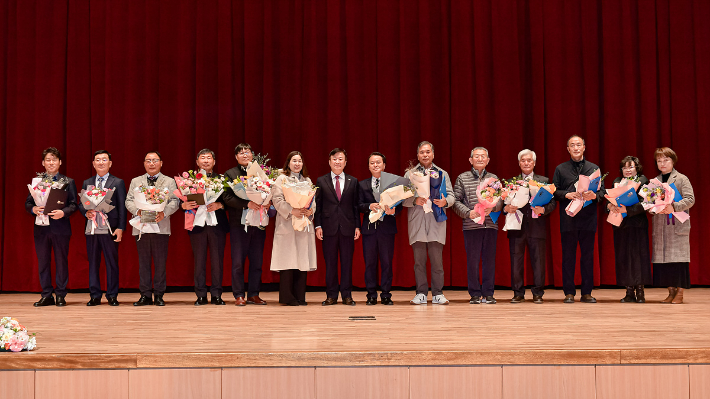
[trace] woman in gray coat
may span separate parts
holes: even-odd
[[[690,257],[689,236],[691,224],[690,219],[682,223],[670,214],[674,212],[687,212],[695,204],[693,189],[689,180],[686,176],[678,172],[674,167],[677,162],[677,154],[667,146],[655,150],[654,157],[661,175],[656,178],[663,183],[674,184],[680,193],[682,199],[669,205],[659,212],[653,215],[653,253],[652,257],[653,267],[653,285],[659,287],[668,287],[669,291],[668,297],[660,302],[678,304],[683,303],[683,293],[684,289],[690,288],[690,280],[689,267]]]

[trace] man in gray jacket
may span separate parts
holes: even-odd
[[[443,249],[446,239],[446,221],[437,222],[434,212],[425,212],[423,207],[429,199],[421,197],[413,197],[404,201],[403,205],[408,208],[408,228],[409,242],[413,249],[415,262],[414,267],[416,283],[416,296],[409,302],[414,305],[427,305],[428,286],[426,270],[427,252],[431,265],[431,287],[433,304],[447,305],[449,302],[442,293],[444,282],[443,257]],[[447,172],[433,164],[434,154],[434,145],[424,140],[418,146],[417,154],[419,162],[417,166],[407,172],[404,177],[409,178],[411,173],[420,172],[427,174],[443,174],[447,195],[430,201],[443,209],[454,205],[454,199],[451,181]]]
[[[463,230],[467,260],[468,290],[471,297],[470,304],[477,304],[481,303],[496,304],[494,297],[495,258],[498,226],[490,217],[490,213],[500,211],[504,205],[501,200],[492,208],[487,208],[482,216],[473,209],[478,203],[477,191],[479,184],[490,178],[497,179],[497,176],[484,170],[490,161],[487,148],[477,147],[471,151],[470,161],[472,169],[458,176],[454,188],[455,201],[454,210],[463,220]],[[479,284],[479,263],[482,259],[482,280]],[[475,222],[480,216],[484,218],[482,224]]]

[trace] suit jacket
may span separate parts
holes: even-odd
[[[71,226],[69,218],[72,213],[77,210],[77,192],[74,180],[69,178],[59,173],[55,176],[59,179],[63,177],[69,180],[66,191],[67,191],[67,199],[66,206],[61,210],[64,212],[64,216],[60,219],[53,219],[49,216],[49,229],[52,234],[63,235],[71,235]],[[34,199],[31,195],[28,195],[25,204],[26,211],[33,215],[32,208],[36,205]],[[46,227],[35,225],[35,229]]]
[[[168,188],[170,196],[164,210],[165,218],[158,223],[160,231],[158,234],[171,234],[170,224],[170,220],[169,216],[176,212],[179,207],[180,200],[174,195],[174,191],[178,189],[174,179],[161,173],[154,186],[160,189]],[[135,203],[135,195],[134,190],[141,185],[148,186],[147,177],[148,173],[132,179],[125,201],[126,208],[132,215],[137,215],[138,209]],[[138,235],[139,231],[133,227],[132,235]]]
[[[681,223],[673,217],[665,214],[656,214],[652,216],[653,225],[652,230],[653,247],[652,248],[652,263],[690,262],[690,252],[689,237],[691,226],[691,220]],[[694,205],[695,201],[694,190],[687,176],[674,169],[671,172],[667,182],[670,186],[673,182],[683,198],[677,202],[673,202],[673,207],[675,212],[684,212],[689,213],[689,209]],[[662,175],[658,175],[657,179],[662,182]]]
[[[372,177],[359,181],[359,209],[362,214],[363,212],[362,227],[362,235],[370,235],[374,234],[378,231],[385,234],[397,234],[397,229],[396,218],[392,216],[398,215],[402,209],[402,203],[395,208],[395,214],[391,216],[386,214],[382,221],[377,221],[373,223],[370,223],[369,218],[370,210],[369,206],[373,203],[377,203],[373,192],[372,183]]]
[[[330,173],[318,178],[316,182],[318,189],[315,196],[316,204],[316,209],[314,221],[315,227],[322,227],[324,236],[331,236],[336,235],[339,230],[341,234],[354,237],[355,233],[355,229],[361,227],[358,208],[359,201],[358,194],[358,182],[356,178],[350,175],[343,173],[344,179],[342,190],[341,199],[339,202],[337,197]]]
[[[544,206],[544,213],[537,218],[532,218],[532,209],[529,203],[522,208],[518,209],[523,213],[523,220],[521,230],[508,230],[507,233],[508,238],[516,238],[521,236],[525,233],[528,237],[546,239],[547,235],[547,225],[548,217],[556,207],[556,202],[553,197],[548,204]],[[534,173],[532,179],[538,182],[548,184],[549,182],[549,178]],[[516,177],[519,179],[523,179],[522,173]]]
[[[221,200],[226,207],[229,218],[228,222],[231,227],[243,227],[241,224],[241,219],[243,210],[247,209],[249,201],[239,197],[233,192],[231,188],[226,188],[222,196]],[[246,176],[246,171],[239,165],[226,171],[225,175],[230,182],[242,176]]]
[[[110,174],[104,185],[104,188],[109,189],[114,189],[114,193],[111,200],[111,205],[113,205],[114,209],[107,213],[107,220],[112,230],[120,229],[124,231],[126,230],[127,213],[125,205],[126,195],[126,188],[123,180],[111,174]],[[94,186],[96,182],[96,174],[83,182],[82,189],[86,189],[90,186]],[[80,211],[83,216],[86,216],[87,211],[80,201],[78,205]],[[87,228],[91,222],[88,219],[86,224]]]

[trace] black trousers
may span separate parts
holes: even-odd
[[[222,282],[223,276],[223,267],[224,251],[226,243],[226,232],[215,226],[205,226],[200,233],[189,233],[194,259],[194,278],[195,292],[198,297],[206,297],[207,292],[206,279],[206,266],[208,251],[210,258],[211,282],[210,292],[213,297],[221,297],[223,290]]]
[[[263,260],[263,253],[266,236],[266,231],[250,225],[245,232],[243,224],[238,226],[230,228],[230,240],[232,263],[232,291],[235,298],[244,297],[245,293],[244,270],[246,259],[249,259],[248,289],[247,293],[247,297],[257,296],[260,292]]]
[[[97,234],[95,235],[86,235],[86,241],[87,253],[89,264],[89,285],[91,298],[102,298],[102,293],[100,277],[101,256],[102,252],[106,266],[106,297],[117,297],[119,285],[118,243],[114,241],[115,237],[109,234]]]
[[[395,235],[381,233],[375,229],[375,234],[365,235],[362,236],[363,242],[362,244],[365,263],[365,281],[368,298],[376,298],[377,294],[378,276],[377,272],[378,266],[378,258],[381,270],[381,298],[391,298],[391,291],[393,275],[392,266],[394,251]]]
[[[156,295],[163,295],[166,289],[166,264],[168,252],[169,235],[163,234],[150,233],[142,235],[139,241],[139,236],[135,236],[138,253],[139,263],[139,289],[142,295],[149,297],[154,293]],[[155,269],[153,277],[152,268],[152,263]]]
[[[582,281],[581,290],[582,295],[586,295],[591,294],[594,284],[593,266],[594,262],[594,243],[596,231],[565,231],[561,232],[562,258],[563,290],[566,295],[576,295],[575,283],[574,281],[575,277],[577,246],[579,245],[580,251],[580,268]]]
[[[464,230],[464,240],[467,259],[468,290],[471,297],[478,296],[492,296],[494,292],[495,264],[496,247],[498,230],[483,228],[485,229],[468,230]],[[479,284],[479,263],[482,263],[482,278]]]
[[[511,288],[514,292],[514,295],[524,297],[525,293],[524,278],[525,251],[527,247],[534,278],[534,285],[531,289],[533,296],[544,296],[545,277],[546,239],[529,237],[525,231],[520,237],[513,237],[509,238],[509,242],[511,266]]]
[[[326,291],[327,297],[337,299],[339,291],[342,298],[346,298],[351,297],[352,285],[352,263],[354,251],[354,236],[341,234],[339,230],[334,236],[323,236],[322,247],[325,259],[326,271]],[[338,274],[338,259],[340,259],[340,280]]]
[[[60,235],[51,233],[50,228],[46,227],[35,226],[34,231],[34,240],[38,263],[38,268],[40,284],[42,288],[42,297],[50,297],[54,291],[57,296],[65,296],[67,292],[68,276],[68,254],[71,235]],[[51,272],[51,258],[52,250],[54,250],[56,291],[53,286]]]
[[[294,269],[284,270],[279,272],[280,277],[279,294],[279,303],[283,303],[286,304],[295,301],[305,302],[306,285],[307,277],[307,272]]]

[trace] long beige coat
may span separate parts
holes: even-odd
[[[272,202],[277,211],[275,219],[275,229],[270,270],[277,271],[295,269],[303,271],[314,271],[317,267],[315,236],[315,227],[311,225],[309,231],[294,231],[291,220],[291,212],[293,208],[285,201],[282,186],[287,177],[281,174],[277,179],[272,189],[273,193]],[[311,183],[309,178],[300,177],[299,181],[306,180]],[[315,210],[315,200],[311,209]],[[295,176],[287,179],[296,180]]]
[[[657,214],[652,217],[653,227],[653,246],[652,263],[690,262],[690,253],[689,236],[691,225],[691,220],[681,223],[673,217],[669,222],[669,215],[661,214]],[[674,202],[673,206],[676,212],[684,211],[689,213],[688,210],[694,205],[695,201],[693,189],[688,178],[674,169],[671,173],[667,182],[668,184],[675,183],[683,199],[678,202]],[[661,175],[656,178],[661,182]]]

